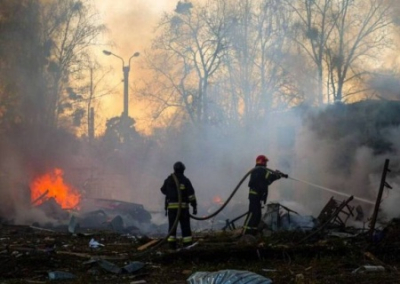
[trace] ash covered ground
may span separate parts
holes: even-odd
[[[167,233],[154,230],[145,235],[135,226],[119,226],[115,218],[99,229],[79,227],[77,221],[70,220],[69,226],[42,227],[23,225],[14,225],[3,222],[0,228],[0,283],[44,283],[61,281],[65,283],[145,283],[184,283],[197,272],[245,271],[270,280],[274,283],[400,283],[400,269],[399,246],[400,220],[394,219],[387,223],[382,231],[377,230],[372,239],[368,230],[340,224],[339,220],[344,220],[345,210],[337,213],[336,218],[324,219],[320,216],[322,222],[318,223],[317,218],[313,218],[314,228],[299,227],[299,216],[282,205],[279,214],[265,214],[263,220],[263,236],[242,236],[239,222],[235,222],[238,228],[233,229],[234,221],[228,226],[214,226],[214,230],[206,229],[194,231],[194,246],[188,249],[169,250],[164,238]],[[292,226],[288,227],[287,218],[288,212],[292,217]],[[278,215],[280,227],[272,229]]]

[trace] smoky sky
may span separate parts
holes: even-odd
[[[176,4],[177,1],[171,0],[160,0],[155,2],[151,2],[142,0],[124,0],[120,1],[96,1],[95,4],[100,13],[102,19],[109,29],[108,37],[122,55],[128,56],[132,55],[133,48],[142,49],[148,46],[152,37],[152,33],[163,12],[172,10]]]
[[[122,68],[122,63],[119,58],[103,56],[102,50],[106,49],[111,51],[124,59],[126,65],[129,58],[133,53],[138,52],[143,56],[145,50],[151,46],[151,41],[154,36],[154,31],[159,20],[163,13],[172,11],[176,5],[177,1],[173,0],[160,0],[156,1],[134,0],[130,0],[112,1],[109,0],[105,1],[93,1],[100,15],[100,19],[107,27],[107,32],[104,36],[104,46],[100,46],[94,50],[94,53],[101,63],[107,66],[112,66],[114,70],[112,76],[116,84],[121,81],[123,77]],[[130,114],[136,118],[143,116],[143,105],[132,98],[134,96],[132,87],[139,82],[142,75],[142,72],[140,63],[142,59],[139,57],[132,60],[131,69],[129,76],[130,91]],[[122,83],[116,88],[117,94],[114,96],[107,96],[101,99],[104,113],[109,117],[119,115],[122,111],[122,101],[123,85]],[[138,126],[142,131],[146,126],[141,124],[138,119]]]

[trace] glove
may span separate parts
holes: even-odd
[[[280,179],[281,177],[285,178],[288,178],[288,175],[283,173],[278,170],[274,171],[279,175]]]
[[[192,213],[193,215],[197,215],[197,208],[195,207],[193,207],[193,212]]]

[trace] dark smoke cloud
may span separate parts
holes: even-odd
[[[375,75],[368,81],[369,88],[370,88],[373,94],[382,99],[391,100],[400,100],[400,75],[393,69],[390,71],[383,72]]]
[[[400,143],[398,141],[400,118],[398,114],[400,110],[400,104],[393,101],[363,101],[354,104],[330,106],[326,109],[309,116],[297,138],[295,162],[297,166],[293,175],[320,185],[375,202],[385,159],[389,159],[392,172],[387,177],[387,182],[397,184],[399,179],[399,162],[398,155]],[[316,196],[321,197],[326,201],[332,193],[305,186],[301,188],[307,191],[305,203],[317,211],[319,206],[315,203]],[[400,212],[397,208],[393,207],[393,201],[398,199],[398,191],[394,190],[389,192],[383,204],[386,214],[391,217],[399,216]],[[366,208],[372,209],[370,205],[360,203]]]
[[[268,167],[286,172],[289,176],[374,202],[376,198],[385,159],[390,159],[390,167],[392,171],[387,177],[387,181],[395,187],[392,191],[385,191],[383,205],[385,214],[389,217],[394,217],[400,214],[395,205],[399,196],[396,186],[399,182],[399,165],[398,154],[399,150],[400,122],[400,104],[396,102],[376,101],[365,101],[347,105],[333,105],[324,109],[292,110],[272,114],[264,121],[254,124],[252,129],[208,127],[202,132],[195,128],[179,133],[167,128],[163,130],[166,137],[160,144],[148,144],[147,150],[133,153],[129,162],[130,179],[125,177],[125,188],[112,191],[114,197],[144,204],[149,210],[162,212],[164,204],[163,197],[159,190],[165,178],[173,171],[172,164],[179,160],[185,163],[187,176],[192,180],[199,202],[199,211],[205,213],[216,207],[212,203],[213,196],[219,196],[225,201],[243,176],[254,166],[254,160],[257,155],[266,154],[270,160]],[[281,179],[270,186],[269,202],[276,201],[288,204],[300,213],[317,215],[332,196],[339,201],[347,198],[292,180]],[[229,206],[222,213],[231,218],[236,217],[247,210],[248,202],[248,178],[242,185]],[[353,201],[352,205],[362,205],[368,216],[373,206],[359,201]]]

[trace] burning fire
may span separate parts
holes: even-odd
[[[214,196],[213,199],[213,203],[221,205],[224,203],[221,197],[219,196]]]
[[[64,171],[57,168],[52,171],[36,178],[30,185],[31,193],[31,198],[32,202],[40,198],[35,204],[37,205],[42,203],[49,198],[53,197],[62,208],[73,208],[80,203],[80,195],[78,191],[73,187],[65,183],[63,179]]]

